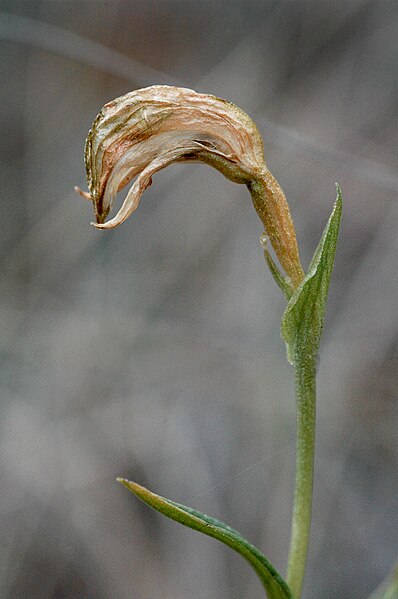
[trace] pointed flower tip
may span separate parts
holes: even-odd
[[[91,223],[90,221],[90,225],[98,229],[105,229],[110,228],[112,227],[108,227],[107,224],[97,223],[92,221]]]
[[[93,221],[91,221],[90,224],[90,226],[92,226],[98,229],[100,229],[105,228],[102,225]]]
[[[92,200],[92,199],[91,195],[87,192],[82,191],[78,186],[74,186],[74,191],[82,197],[87,200],[91,202]]]

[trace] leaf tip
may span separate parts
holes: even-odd
[[[141,498],[145,496],[154,495],[144,487],[133,481],[131,481],[122,477],[118,477],[117,476],[116,481],[121,484],[125,487],[131,492],[137,496]]]
[[[336,199],[336,203],[338,203],[341,207],[342,203],[342,193],[341,188],[338,182],[335,182],[336,192],[337,196]]]
[[[332,213],[330,218],[332,219],[337,217],[337,222],[340,223],[342,213],[343,201],[341,188],[338,182],[335,182],[336,192],[336,199],[334,204]]]
[[[136,483],[133,482],[126,479],[122,477],[118,477],[117,476],[116,481],[124,486],[129,490],[134,492],[133,490],[135,487]]]

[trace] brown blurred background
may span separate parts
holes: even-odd
[[[108,0],[1,0],[0,29],[1,67],[1,279],[0,598],[13,599],[260,599],[264,594],[251,569],[228,548],[164,519],[144,506],[114,481],[117,474],[132,478],[169,497],[227,521],[242,532],[284,571],[287,552],[294,463],[294,414],[293,371],[287,364],[278,326],[285,303],[266,268],[258,240],[262,229],[245,188],[231,183],[204,165],[178,165],[156,175],[135,216],[115,231],[102,233],[89,226],[92,207],[72,192],[75,184],[86,187],[82,151],[89,126],[103,104],[126,91],[155,83],[181,84],[235,101],[256,120],[264,137],[267,162],[285,189],[294,216],[304,263],[308,263],[335,200],[334,181],[341,183],[345,200],[343,223],[328,308],[319,374],[319,425],[314,517],[305,599],[364,599],[389,571],[398,555],[397,254],[397,114],[398,4],[393,1]]]

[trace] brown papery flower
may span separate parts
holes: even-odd
[[[173,162],[188,161],[200,161],[211,165],[234,182],[247,185],[257,212],[261,219],[279,261],[293,285],[297,286],[303,277],[293,223],[283,191],[266,166],[262,140],[256,125],[246,113],[232,103],[208,94],[201,94],[189,89],[166,86],[153,86],[131,92],[106,104],[95,120],[86,140],[85,159],[89,193],[76,189],[82,195],[93,202],[96,215],[96,228],[111,229],[122,223],[136,210],[143,192],[151,184],[153,175]],[[117,192],[126,186],[135,176],[136,178],[116,216],[109,221],[105,221],[113,206]]]

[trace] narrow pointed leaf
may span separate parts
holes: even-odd
[[[268,599],[292,599],[292,595],[286,583],[276,570],[259,550],[252,545],[235,530],[224,523],[192,509],[162,497],[135,483],[121,478],[116,479],[140,499],[155,510],[172,519],[194,530],[201,532],[222,542],[236,551],[248,561],[259,577],[266,591]]]
[[[398,563],[397,563],[393,572],[388,578],[368,599],[398,599]]]
[[[275,281],[288,301],[289,301],[292,296],[294,291],[292,286],[286,278],[282,275],[274,261],[269,251],[268,246],[268,237],[265,232],[260,238],[260,242],[263,248],[264,253],[264,257],[267,263],[269,269]]]
[[[301,284],[297,287],[288,304],[282,319],[281,334],[286,343],[288,360],[292,365],[297,364],[298,358],[302,363],[303,359],[315,360],[317,355],[323,326],[328,290],[333,268],[342,210],[342,198],[340,189],[337,185],[337,196],[333,210],[312,260],[307,274]]]

